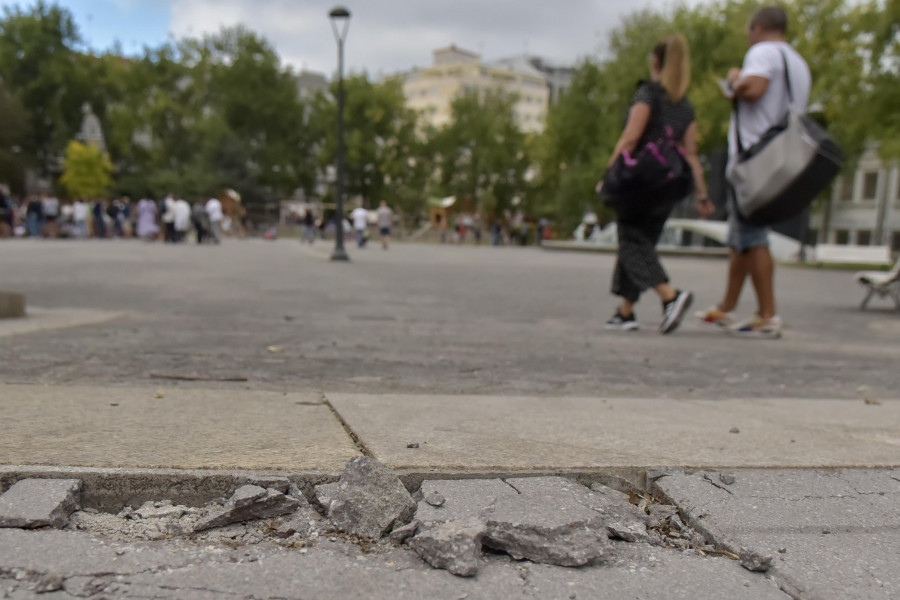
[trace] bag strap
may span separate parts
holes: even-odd
[[[794,98],[790,76],[788,63],[786,54],[782,48],[778,51],[781,55],[784,68],[784,77],[787,89],[789,102],[788,111],[789,113],[794,103]],[[744,147],[740,136],[739,113],[739,102],[736,97],[733,101],[733,109],[735,117],[735,131],[737,144],[739,153],[744,151]]]

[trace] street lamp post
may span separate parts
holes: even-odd
[[[337,6],[330,11],[329,15],[332,27],[338,47],[338,84],[337,107],[337,140],[336,163],[336,237],[335,246],[331,259],[337,261],[348,261],[349,257],[344,247],[344,231],[343,227],[345,160],[344,119],[344,110],[345,100],[343,74],[344,52],[344,44],[349,26],[350,13],[344,6]]]

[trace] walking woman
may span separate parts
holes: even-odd
[[[650,141],[661,140],[671,135],[689,166],[693,178],[697,210],[704,219],[714,213],[714,206],[710,203],[702,170],[697,153],[697,130],[694,109],[686,94],[690,80],[690,60],[688,44],[684,36],[677,34],[665,38],[654,47],[650,57],[651,80],[642,82],[634,95],[625,126],[607,166],[612,166],[620,155],[632,156]],[[663,320],[659,328],[660,333],[667,334],[676,330],[694,298],[691,293],[674,288],[661,264],[656,248],[666,221],[676,202],[664,201],[637,194],[628,210],[620,210],[617,222],[618,252],[611,292],[623,299],[615,314],[606,324],[607,329],[634,330],[640,328],[633,309],[642,292],[652,287],[663,302]],[[599,192],[603,182],[598,184]]]

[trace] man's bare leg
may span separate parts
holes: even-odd
[[[744,283],[749,272],[749,267],[748,252],[742,253],[731,247],[727,286],[724,298],[718,305],[719,310],[728,313],[734,311],[737,307]]]
[[[749,249],[746,253],[748,268],[758,301],[758,316],[763,319],[770,319],[776,315],[776,306],[774,294],[774,262],[768,246],[762,246]]]

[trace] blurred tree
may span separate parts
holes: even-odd
[[[419,210],[424,206],[424,142],[417,134],[417,117],[414,111],[406,107],[401,82],[395,79],[389,79],[378,83],[370,81],[366,73],[345,77],[346,187],[348,196],[360,195],[368,207],[373,208],[382,200],[407,212]],[[334,164],[336,148],[336,105],[337,83],[333,82],[330,95],[320,94],[316,97],[311,125],[324,142],[320,150],[320,165],[324,171]]]
[[[0,79],[28,111],[30,126],[22,147],[23,156],[34,161],[44,175],[58,169],[58,162],[67,141],[74,136],[81,124],[83,103],[89,100],[90,78],[86,76],[90,59],[75,50],[81,40],[70,11],[55,5],[39,0],[26,11],[18,7],[4,7],[0,25]]]
[[[112,170],[112,165],[107,155],[99,148],[92,144],[86,145],[72,139],[67,146],[63,162],[63,171],[60,182],[71,198],[95,198],[105,196],[112,182],[111,174]]]
[[[485,213],[501,212],[513,206],[513,199],[527,200],[529,169],[528,138],[518,125],[514,110],[516,97],[497,91],[467,91],[455,98],[451,104],[451,121],[434,135],[431,146],[436,168],[437,185],[441,195],[454,195],[462,199],[470,199],[474,208],[480,206]]]
[[[0,182],[7,182],[14,192],[20,194],[24,192],[24,172],[27,165],[27,158],[23,155],[22,147],[27,139],[30,120],[28,112],[24,108],[19,100],[14,96],[0,82]]]

